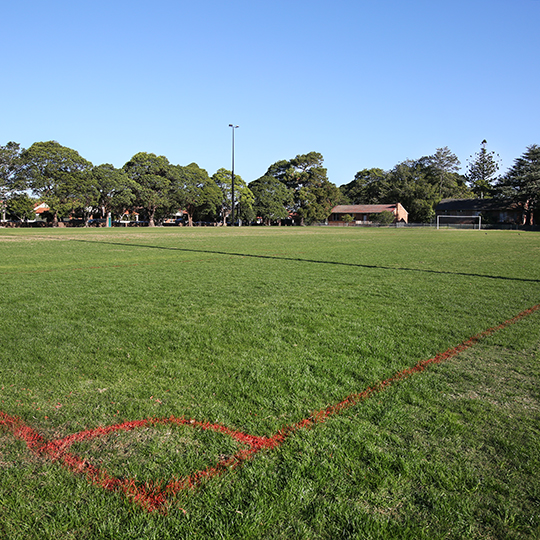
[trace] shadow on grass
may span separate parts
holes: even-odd
[[[72,241],[78,242],[104,244],[119,246],[124,246],[184,252],[225,255],[227,256],[246,257],[311,263],[353,267],[358,268],[375,269],[421,273],[451,275],[482,278],[499,280],[512,281],[535,283],[540,283],[540,279],[512,277],[473,273],[413,268],[363,264],[334,261],[328,261],[291,257],[245,253],[238,253],[213,250],[173,247],[117,242],[97,241],[77,239]]]

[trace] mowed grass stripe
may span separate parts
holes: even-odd
[[[201,266],[196,274],[171,273],[164,267],[148,273],[143,269],[122,273],[118,270],[35,281],[35,289],[26,288],[22,303],[27,306],[47,288],[48,303],[13,320],[13,363],[30,366],[41,361],[59,371],[66,365],[70,390],[89,397],[79,383],[106,376],[109,393],[118,388],[119,397],[106,404],[115,414],[119,404],[131,408],[148,396],[170,389],[174,396],[162,400],[172,409],[164,412],[177,415],[185,407],[195,406],[207,418],[237,424],[256,420],[251,416],[230,417],[242,400],[259,419],[266,408],[273,423],[263,430],[274,430],[292,418],[302,419],[307,411],[334,401],[437,352],[512,315],[522,307],[524,299],[512,292],[513,300],[502,307],[497,297],[500,286],[485,286],[482,298],[475,297],[475,283],[461,283],[459,298],[453,298],[454,280],[405,279],[401,276],[380,281],[374,274],[358,276],[347,271],[320,276],[313,267],[302,271],[303,278],[316,283],[308,288],[297,276],[301,263],[248,265],[260,277],[256,282],[244,274],[246,262],[232,260],[226,269],[208,264],[206,280]],[[197,389],[192,398],[175,392],[173,380],[184,380],[183,390]],[[125,369],[130,369],[130,389],[123,389]],[[477,321],[477,310],[490,314],[486,321]],[[65,400],[62,391],[52,399],[51,406]],[[65,385],[62,377],[46,389],[49,394],[56,384]],[[66,304],[65,317],[58,316],[58,306]],[[451,301],[457,310],[449,314],[447,306]],[[205,402],[214,393],[221,397]],[[103,401],[103,395],[96,393],[97,402]],[[32,377],[31,368],[23,376]],[[216,419],[216,400],[220,411]],[[519,289],[509,284],[506,290]],[[129,414],[120,408],[120,416]]]

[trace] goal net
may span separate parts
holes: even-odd
[[[444,228],[458,228],[481,229],[481,215],[474,216],[452,215],[436,215],[437,225],[437,229]]]

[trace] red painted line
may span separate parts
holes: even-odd
[[[182,417],[154,418],[125,422],[103,427],[81,431],[59,439],[48,441],[19,418],[10,416],[0,410],[0,426],[5,426],[16,438],[25,442],[30,450],[39,455],[59,462],[74,473],[84,474],[91,483],[111,492],[120,492],[149,511],[155,510],[166,513],[169,497],[183,490],[197,486],[206,479],[212,478],[240,465],[262,450],[275,448],[283,444],[287,437],[298,431],[323,422],[330,417],[350,408],[380,392],[402,379],[423,371],[431,364],[436,364],[454,357],[477,343],[481,339],[509,326],[540,309],[539,303],[502,323],[475,335],[460,344],[419,363],[412,367],[398,372],[394,375],[359,393],[351,394],[341,401],[322,410],[313,412],[310,416],[294,424],[284,427],[271,437],[250,435],[220,424],[199,421]],[[104,469],[95,467],[85,459],[68,451],[73,443],[106,436],[111,433],[119,431],[128,431],[150,425],[169,424],[184,425],[219,432],[231,437],[246,447],[232,456],[221,460],[215,465],[193,473],[183,478],[173,478],[167,483],[147,482],[143,484],[137,484],[134,479],[122,479],[109,475]]]

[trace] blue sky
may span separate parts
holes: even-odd
[[[447,146],[460,158],[464,172],[469,156],[479,150],[482,139],[488,139],[488,149],[499,153],[505,170],[531,143],[540,144],[540,0],[460,0],[448,1],[394,0],[251,0],[147,1],[134,0],[22,0],[3,3],[0,39],[2,58],[0,73],[0,145],[14,140],[26,148],[36,141],[54,140],[75,150],[95,164],[111,163],[119,168],[140,150],[166,156],[172,163],[185,165],[194,161],[212,175],[219,167],[231,168],[231,122],[240,126],[235,135],[235,172],[249,182],[260,177],[272,163],[312,151],[321,152],[330,180],[338,185],[352,181],[357,170],[373,167],[389,169],[401,161],[435,153],[435,148]]]

